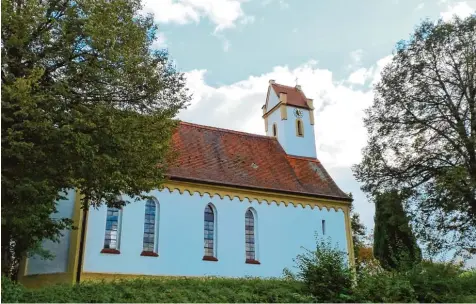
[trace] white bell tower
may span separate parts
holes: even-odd
[[[265,105],[262,107],[266,133],[267,135],[276,137],[278,141],[288,155],[316,158],[316,151],[314,127],[314,113],[313,100],[306,98],[299,85],[293,87],[277,84],[274,80],[270,80],[269,83],[266,101]]]

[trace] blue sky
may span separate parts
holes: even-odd
[[[318,157],[342,189],[353,193],[357,210],[368,228],[372,228],[374,208],[359,189],[360,185],[354,180],[350,167],[361,159],[361,151],[367,140],[366,131],[362,124],[363,110],[371,105],[373,97],[372,87],[378,80],[381,69],[390,60],[394,46],[399,40],[408,38],[414,28],[421,20],[428,18],[435,21],[439,18],[448,19],[454,14],[464,17],[474,12],[476,8],[476,0],[459,1],[441,0],[369,0],[363,1],[343,0],[147,0],[144,11],[153,12],[160,31],[160,38],[156,43],[156,47],[167,47],[179,70],[186,73],[188,86],[193,94],[193,100],[190,106],[178,116],[185,121],[260,134],[264,134],[261,107],[265,101],[269,78],[288,85],[295,85],[296,77],[308,98],[313,98],[316,109],[316,144]]]

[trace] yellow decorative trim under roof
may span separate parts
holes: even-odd
[[[268,191],[249,189],[243,189],[220,185],[214,185],[183,181],[169,180],[164,184],[163,184],[161,189],[165,188],[172,192],[176,190],[181,194],[188,192],[190,196],[197,192],[201,196],[208,194],[209,197],[218,196],[222,199],[227,196],[232,200],[236,197],[242,202],[246,199],[250,202],[255,200],[260,204],[265,202],[269,205],[275,203],[278,205],[283,204],[287,206],[301,207],[304,208],[308,206],[312,209],[317,208],[321,209],[325,208],[328,210],[333,209],[336,211],[341,210],[346,212],[351,204],[348,202],[323,198],[318,198],[304,195],[288,194]]]

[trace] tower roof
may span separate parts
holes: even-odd
[[[284,93],[287,94],[287,104],[297,107],[308,109],[310,109],[310,108],[307,101],[308,100],[302,91],[299,86],[295,87],[292,87],[275,83],[274,82],[270,84],[273,89],[279,98],[280,93]]]
[[[168,176],[173,180],[183,180],[253,189],[258,189],[284,193],[289,193],[347,201],[352,201],[335,183],[321,164],[317,159],[287,155],[276,138],[241,132],[181,122],[172,137],[172,147],[179,157],[168,167]]]

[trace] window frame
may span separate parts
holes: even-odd
[[[255,209],[251,207],[250,207],[246,209],[245,214],[245,248],[245,263],[248,264],[260,264],[258,256],[259,251],[258,240],[258,219],[257,214]],[[247,226],[247,215],[249,211],[252,216],[253,220],[253,258],[249,258],[248,255],[247,244],[249,244],[247,241],[247,231],[248,233]]]
[[[208,203],[205,207],[203,211],[203,217],[204,215],[203,224],[203,232],[204,248],[203,246],[204,254],[202,260],[207,261],[218,261],[217,254],[217,212],[216,208],[212,203]],[[207,236],[209,231],[210,231],[207,227],[207,223],[210,223],[210,221],[207,221],[206,217],[207,211],[207,207],[208,209],[209,207],[212,212],[213,216],[213,222],[212,240],[211,238],[212,244],[212,255],[207,254],[207,248],[209,248],[210,247],[205,247],[206,241],[211,239],[207,238]]]
[[[104,233],[103,240],[103,247],[100,253],[115,254],[120,254],[121,243],[122,229],[122,218],[123,208],[110,207],[106,206],[106,220]],[[107,232],[110,230],[107,229],[108,225],[108,219],[109,215],[108,214],[110,210],[117,210],[118,213],[117,218],[116,240],[116,244],[115,248],[106,248],[106,240]]]
[[[304,125],[302,119],[298,118],[297,120],[296,118],[295,128],[296,126],[296,136],[299,137],[304,137]]]
[[[277,124],[275,123],[273,123],[272,128],[273,137],[277,137],[278,135]]]
[[[159,234],[160,211],[160,206],[159,201],[154,197],[148,198],[144,205],[144,219],[142,239],[143,240],[142,245],[142,249],[141,256],[146,256],[157,257],[159,256],[158,252]],[[155,209],[154,220],[153,245],[153,249],[152,251],[144,249],[144,238],[146,233],[146,229],[147,205],[150,202],[154,203]]]

